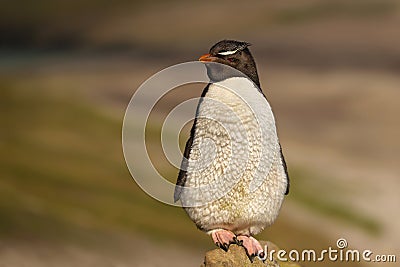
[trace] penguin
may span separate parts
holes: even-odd
[[[174,197],[175,202],[180,200],[185,211],[198,228],[208,234],[216,245],[227,252],[231,243],[243,246],[251,262],[257,256],[262,259],[266,257],[264,249],[254,236],[270,225],[276,220],[284,198],[289,192],[289,177],[286,164],[278,137],[273,113],[265,95],[261,89],[255,61],[249,49],[250,43],[233,40],[222,40],[211,47],[208,53],[198,59],[207,66],[207,71],[210,81],[203,91],[197,107],[196,114],[185,148],[175,188]]]

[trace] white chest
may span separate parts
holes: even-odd
[[[186,186],[197,189],[191,192],[191,202],[201,205],[220,198],[232,190],[242,195],[257,190],[266,178],[279,152],[279,144],[277,136],[274,117],[269,104],[263,95],[259,92],[257,87],[248,79],[240,77],[235,77],[215,84],[211,84],[205,97],[199,105],[195,133],[191,152],[189,158]]]

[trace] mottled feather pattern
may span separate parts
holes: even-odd
[[[276,219],[287,187],[287,178],[283,164],[273,114],[267,101],[255,84],[248,79],[241,77],[234,77],[209,86],[206,98],[199,104],[194,130],[187,170],[184,174],[185,187],[180,193],[180,197],[187,213],[200,229],[207,231],[218,228],[228,229],[237,234],[257,234]],[[192,191],[188,189],[201,186],[207,186],[202,189]],[[214,201],[207,202],[207,198]]]

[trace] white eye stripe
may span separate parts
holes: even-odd
[[[238,49],[231,51],[226,51],[218,53],[219,55],[223,55],[223,56],[235,54],[237,51],[238,53]]]

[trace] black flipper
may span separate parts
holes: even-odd
[[[287,187],[285,193],[285,195],[288,195],[290,187],[290,182],[287,166],[285,159],[283,154],[281,145],[279,143],[280,147],[280,153],[282,162],[286,176],[287,180]]]
[[[184,154],[184,158],[182,160],[180,170],[178,176],[174,193],[174,202],[176,202],[180,199],[181,191],[182,193],[182,188],[185,184],[186,180],[186,173],[187,165],[189,158],[190,151],[193,141],[193,137],[194,127],[195,123],[192,128],[190,137],[189,138],[186,143]]]
[[[285,195],[288,195],[290,187],[290,181],[288,171],[287,165],[283,154],[281,145],[279,142],[280,150],[280,154],[282,162],[286,176],[287,180],[287,187],[285,193]],[[267,97],[261,89],[261,87],[259,87],[259,90],[265,98],[268,101]]]

